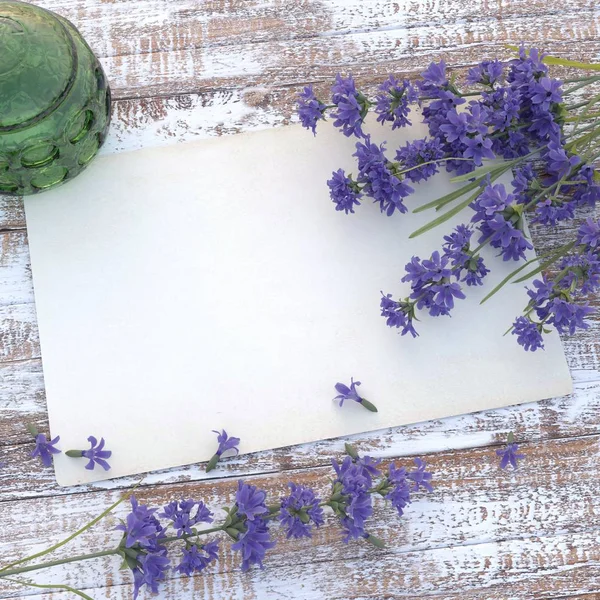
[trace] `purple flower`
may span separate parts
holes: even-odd
[[[140,554],[137,559],[139,566],[133,569],[134,583],[134,590],[133,594],[134,600],[136,599],[142,586],[147,585],[153,594],[159,593],[158,587],[159,583],[165,580],[166,574],[170,567],[170,561],[166,554],[166,550],[164,547],[160,552],[147,554]]]
[[[265,504],[266,492],[254,486],[247,484],[240,480],[238,483],[238,489],[236,495],[236,504],[238,509],[238,513],[245,516],[250,521],[256,520],[255,518],[268,512],[268,508]]]
[[[554,284],[565,290],[578,289],[583,294],[593,293],[600,288],[600,257],[592,252],[587,252],[584,254],[579,254],[563,257],[558,264],[559,271],[566,271],[562,278]]]
[[[553,140],[548,143],[548,148],[545,157],[549,173],[553,175],[553,180],[557,181],[569,174],[572,168],[581,162],[581,159],[576,155],[568,156],[565,149],[558,141]]]
[[[218,553],[219,545],[218,541],[212,541],[200,546],[195,544],[184,548],[181,561],[174,570],[182,574],[189,576],[202,571],[212,562],[216,561],[218,557]]]
[[[392,122],[392,129],[394,129],[412,124],[407,117],[410,111],[409,103],[416,101],[418,97],[416,92],[408,80],[401,82],[390,75],[388,79],[379,86],[379,93],[376,97],[376,103],[375,112],[378,114],[377,121],[383,124],[386,122]]]
[[[524,458],[524,454],[518,454],[519,446],[515,443],[508,443],[504,449],[500,449],[496,450],[496,454],[502,457],[500,463],[500,467],[503,469],[507,467],[509,462],[514,469],[518,468],[517,467],[517,460],[520,460]]]
[[[126,521],[115,527],[115,529],[123,531],[125,540],[125,547],[130,548],[137,544],[141,547],[145,549],[153,550],[159,547],[158,542],[159,538],[164,533],[164,529],[154,515],[157,509],[150,509],[145,505],[139,504],[133,494],[130,499],[132,510],[126,517]]]
[[[512,334],[517,336],[517,342],[527,351],[535,351],[540,348],[544,349],[542,333],[540,325],[535,323],[528,318],[520,315],[515,321],[512,328]]]
[[[438,64],[432,62],[426,70],[421,73],[421,76],[423,80],[420,84],[421,89],[425,92],[431,86],[441,86],[439,87],[447,86],[449,82],[446,76],[446,67],[445,63],[442,59]]]
[[[572,219],[574,216],[575,203],[561,200],[548,198],[537,203],[535,207],[535,215],[533,221],[545,225],[555,226],[558,222]]]
[[[102,437],[99,443],[94,436],[88,436],[88,442],[90,442],[90,449],[82,451],[82,456],[88,459],[90,461],[86,464],[85,468],[89,470],[93,470],[96,464],[100,465],[106,472],[110,467],[106,459],[110,458],[113,452],[103,449],[106,441]]]
[[[388,484],[391,488],[385,497],[398,512],[399,516],[402,516],[405,508],[411,501],[410,492],[410,486],[407,480],[407,475],[405,467],[397,468],[394,463],[390,463],[388,474]]]
[[[347,177],[343,169],[338,169],[327,182],[330,192],[330,196],[335,205],[337,211],[343,211],[347,214],[354,213],[354,205],[360,205],[359,199],[362,197],[358,184],[349,177]]]
[[[211,512],[202,501],[197,502],[193,500],[181,501],[174,501],[165,506],[160,516],[170,519],[173,523],[173,525],[177,531],[177,538],[185,535],[193,535],[192,527],[201,522],[210,523],[213,521]],[[195,512],[192,516],[193,507],[197,507]]]
[[[339,395],[334,398],[334,400],[340,400],[339,405],[342,406],[345,400],[352,400],[360,403],[362,399],[356,390],[356,387],[361,385],[361,381],[354,382],[353,378],[351,378],[351,383],[350,387],[340,382],[336,383],[335,388]]]
[[[231,547],[233,550],[240,551],[242,556],[242,563],[241,567],[242,571],[247,571],[253,564],[258,564],[261,569],[263,568],[262,562],[267,551],[275,546],[275,542],[271,541],[269,534],[267,523],[262,519],[246,521],[247,530],[240,534],[239,538]]]
[[[364,532],[367,519],[372,516],[373,512],[372,501],[372,494],[366,493],[355,493],[350,496],[350,500],[345,509],[346,515],[351,519],[355,529]]]
[[[286,529],[286,534],[287,538],[292,538],[311,537],[312,524],[318,527],[324,523],[323,514],[323,510],[320,506],[320,499],[316,497],[314,493],[310,488],[290,482],[288,485],[291,491],[289,495],[281,499],[280,521]]]
[[[332,88],[332,103],[337,108],[331,115],[334,120],[334,126],[340,128],[345,136],[349,137],[353,135],[357,137],[363,137],[362,124],[367,111],[364,99],[356,89],[354,80],[351,76],[344,78],[338,73],[336,76],[336,80]]]
[[[366,492],[370,488],[372,481],[371,476],[368,471],[365,471],[362,465],[356,463],[347,455],[341,465],[333,458],[332,464],[337,476],[336,481],[342,484],[342,492],[347,495]]]
[[[406,477],[414,482],[414,491],[418,491],[423,486],[429,492],[433,491],[430,481],[432,478],[432,473],[425,471],[426,464],[421,458],[415,458],[414,460],[416,467],[414,471],[407,473]]]
[[[533,84],[531,90],[533,92],[531,98],[532,103],[539,105],[544,109],[549,109],[551,104],[557,104],[562,102],[562,93],[561,89],[562,81],[546,77],[542,77],[538,82]]]
[[[240,438],[233,437],[229,437],[226,431],[222,430],[220,433],[216,430],[211,430],[217,434],[218,448],[216,452],[217,455],[220,456],[225,452],[231,450],[235,451],[235,455],[239,454],[238,446],[240,442]]]
[[[353,156],[357,157],[359,170],[358,183],[364,184],[362,191],[370,196],[380,204],[380,210],[390,216],[397,210],[402,213],[408,212],[403,202],[403,198],[415,191],[390,170],[391,164],[384,155],[384,146],[371,143],[371,137],[366,135],[364,142],[356,142],[356,151]]]
[[[467,113],[462,112],[458,113],[456,109],[451,109],[446,115],[446,123],[440,126],[440,130],[444,133],[447,142],[453,142],[458,140],[463,141],[467,138],[468,126]]]
[[[234,450],[236,455],[240,453],[238,447],[241,439],[234,437],[229,437],[226,431],[222,430],[220,433],[216,430],[211,430],[217,434],[218,448],[216,452],[209,461],[206,467],[206,473],[214,469],[218,463],[223,453],[224,453],[230,450]]]
[[[402,328],[401,335],[409,333],[414,337],[419,336],[414,328],[413,323],[414,314],[412,304],[408,302],[397,301],[393,300],[391,294],[383,295],[382,291],[382,297],[380,302],[381,314],[386,320],[387,326],[394,328]]]
[[[578,231],[578,243],[586,246],[589,248],[596,248],[596,246],[600,245],[600,221],[595,221],[591,218],[587,218],[585,222],[580,227]]]
[[[469,70],[467,77],[467,82],[473,84],[478,84],[491,86],[500,81],[503,75],[504,66],[499,60],[495,60],[491,61],[484,61]]]
[[[304,87],[303,91],[298,95],[297,103],[299,116],[303,127],[312,130],[313,134],[316,135],[316,126],[318,121],[324,118],[325,105],[317,99],[314,93],[312,85]]]
[[[31,454],[32,458],[39,456],[44,466],[48,467],[52,465],[52,455],[62,452],[54,446],[60,441],[60,436],[56,436],[53,440],[48,441],[45,434],[40,433],[35,436],[35,447]]]
[[[377,412],[377,408],[369,401],[359,396],[358,392],[356,391],[356,387],[361,385],[361,381],[354,382],[353,378],[351,378],[351,383],[350,387],[344,384],[339,382],[335,384],[335,388],[339,395],[332,399],[335,401],[340,400],[339,405],[342,406],[345,400],[352,400],[360,404],[372,412]]]
[[[545,309],[551,313],[548,322],[554,325],[559,333],[564,333],[568,331],[569,335],[573,335],[577,329],[586,329],[590,326],[585,320],[587,316],[593,312],[593,308],[588,305],[578,305],[567,301],[561,298],[555,297],[550,301],[549,306]]]
[[[466,139],[464,143],[466,147],[462,154],[463,158],[472,158],[474,166],[481,166],[483,159],[494,159],[495,157],[492,147],[493,143],[491,139],[485,138],[481,135],[477,135],[473,137]]]
[[[396,159],[402,163],[402,170],[410,169],[403,174],[406,178],[416,183],[427,179],[438,172],[438,166],[436,162],[431,162],[443,158],[445,154],[440,141],[437,137],[429,139],[417,139],[412,142],[408,142],[396,151]]]

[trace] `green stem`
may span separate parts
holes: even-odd
[[[13,569],[3,570],[0,573],[0,578],[2,578],[52,567],[64,564],[97,558],[114,555],[118,554],[118,548],[107,550],[89,554],[85,554],[57,560],[44,562],[33,565],[22,567],[18,567]]]

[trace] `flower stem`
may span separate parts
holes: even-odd
[[[54,560],[17,568],[0,571],[0,578],[2,578],[51,567],[75,562],[119,554],[117,547],[115,549],[101,551],[95,553],[79,555],[68,558]]]

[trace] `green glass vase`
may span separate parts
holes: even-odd
[[[0,0],[0,194],[23,195],[37,193],[60,184],[74,177],[88,165],[104,142],[110,121],[111,107],[111,94],[101,65],[77,29],[67,20],[49,11],[33,5],[11,0]]]

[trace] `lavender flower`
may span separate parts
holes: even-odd
[[[212,513],[202,501],[187,500],[187,501],[182,500],[180,501],[174,501],[165,506],[160,516],[170,519],[177,532],[177,538],[186,535],[191,535],[193,532],[192,528],[199,523],[211,523],[213,520]],[[193,515],[192,514],[194,507],[197,507]]]
[[[351,378],[351,383],[350,387],[344,384],[339,382],[335,384],[335,388],[338,394],[333,400],[335,401],[340,400],[339,405],[342,406],[345,400],[352,400],[360,404],[368,410],[372,412],[377,412],[377,408],[370,402],[360,396],[356,390],[356,387],[361,385],[361,381],[354,382],[353,378]]]
[[[323,510],[320,505],[320,499],[316,497],[314,493],[310,488],[290,482],[288,485],[291,491],[289,495],[281,499],[281,505],[280,520],[282,524],[286,529],[286,534],[287,538],[292,538],[311,537],[312,524],[318,527],[324,523],[323,514]]]
[[[246,520],[246,531],[240,534],[237,542],[231,546],[233,550],[240,551],[242,556],[242,563],[241,567],[242,571],[247,571],[252,565],[257,564],[262,570],[263,566],[263,561],[267,551],[275,546],[275,542],[271,541],[267,523],[262,519]]]
[[[562,100],[561,81],[547,77],[543,77],[538,80],[538,82],[532,85],[532,93],[531,100],[533,104],[541,105],[539,106],[544,109],[549,109],[551,104],[559,104]]]
[[[527,351],[533,351],[544,348],[541,329],[541,325],[533,322],[530,318],[520,316],[514,321],[512,328],[512,334],[517,336],[517,342]]]
[[[473,84],[479,84],[493,87],[496,83],[500,81],[503,75],[504,70],[504,66],[499,60],[495,60],[491,61],[484,61],[469,70],[467,77],[467,82]]]
[[[426,463],[419,458],[415,458],[414,461],[416,466],[415,470],[407,473],[406,477],[414,482],[414,491],[418,491],[422,485],[429,492],[433,491],[430,481],[432,478],[432,473],[425,471]]]
[[[231,450],[235,451],[236,456],[239,452],[238,446],[240,442],[240,439],[235,437],[229,437],[226,431],[224,429],[220,432],[214,429],[213,432],[217,434],[218,448],[216,452],[207,464],[206,472],[208,472],[215,468],[223,453]]]
[[[304,127],[312,131],[315,136],[316,134],[316,125],[319,120],[324,119],[325,105],[317,99],[314,93],[312,85],[304,87],[303,91],[299,94],[297,99],[298,113],[303,127]]]
[[[136,599],[142,586],[147,585],[153,594],[158,593],[158,584],[166,579],[166,574],[170,567],[170,561],[166,554],[166,548],[159,552],[148,554],[140,554],[137,559],[138,563],[137,567],[133,569],[134,583],[134,590],[133,594],[134,600]]]
[[[409,302],[408,299],[404,301],[394,301],[391,294],[384,295],[382,291],[382,297],[380,302],[381,314],[386,320],[387,326],[394,328],[402,328],[401,335],[409,333],[414,337],[419,335],[414,328],[413,324],[414,314],[414,303]]]
[[[48,441],[45,434],[37,433],[35,436],[35,447],[31,454],[32,458],[39,456],[44,466],[48,467],[52,465],[52,455],[62,452],[54,446],[60,441],[60,436],[56,436],[55,438]]]
[[[380,204],[380,210],[390,217],[397,210],[402,213],[408,212],[402,200],[415,191],[391,171],[392,164],[385,158],[384,145],[378,146],[372,143],[369,135],[366,135],[364,142],[356,142],[356,151],[353,156],[357,157],[359,170],[358,183],[363,184],[362,192],[367,194]]]
[[[511,431],[508,436],[507,444],[505,448],[496,450],[496,454],[501,457],[500,466],[503,470],[505,468],[510,464],[515,470],[517,467],[517,460],[520,460],[524,458],[524,454],[518,454],[519,447],[514,441],[514,435]]]
[[[344,169],[338,169],[327,182],[330,192],[330,196],[335,205],[336,211],[344,211],[345,214],[354,213],[354,205],[360,205],[359,199],[362,197],[360,185],[345,174]]]
[[[438,138],[432,138],[430,139],[418,139],[412,142],[408,142],[396,151],[396,158],[402,165],[403,173],[406,178],[416,183],[426,180],[438,172],[438,166],[436,162],[444,157],[445,153]]]
[[[393,462],[389,467],[387,481],[386,489],[390,489],[384,497],[385,497],[398,512],[399,516],[402,516],[407,505],[411,502],[410,491],[410,486],[407,480],[407,473],[405,467],[397,468]]]
[[[135,545],[152,551],[159,547],[159,538],[164,534],[164,529],[154,515],[157,509],[150,509],[145,505],[139,503],[133,494],[130,499],[132,509],[125,519],[127,520],[114,528],[124,532],[123,540],[125,548],[130,548]]]
[[[335,105],[335,111],[331,115],[334,120],[334,126],[340,128],[343,134],[348,137],[352,136],[363,137],[362,124],[368,110],[367,100],[357,90],[352,76],[344,78],[339,74],[337,74],[335,83],[332,87],[332,104]]]
[[[587,218],[585,222],[580,227],[578,231],[578,240],[579,244],[586,245],[588,248],[593,249],[600,245],[600,221],[595,221],[591,218]]]
[[[268,513],[268,509],[265,504],[266,492],[254,486],[247,484],[240,480],[238,483],[238,490],[236,494],[236,504],[238,513],[246,517],[250,522],[261,515]]]
[[[67,456],[75,458],[82,457],[87,458],[88,462],[85,466],[86,469],[93,470],[97,464],[107,471],[111,468],[106,459],[111,458],[112,452],[108,450],[104,450],[105,442],[104,438],[101,438],[100,443],[94,436],[90,436],[87,438],[91,448],[87,450],[70,450],[65,453]]]
[[[411,125],[411,121],[407,118],[410,111],[409,104],[416,101],[418,97],[417,93],[408,80],[400,82],[391,75],[387,80],[379,86],[379,93],[376,97],[376,104],[375,111],[378,115],[377,119],[382,125],[386,122],[392,122],[392,129]]]
[[[194,544],[184,548],[182,558],[179,564],[175,567],[175,571],[191,577],[194,573],[200,573],[212,562],[216,561],[218,557],[219,544],[218,541],[211,541],[203,545]]]

